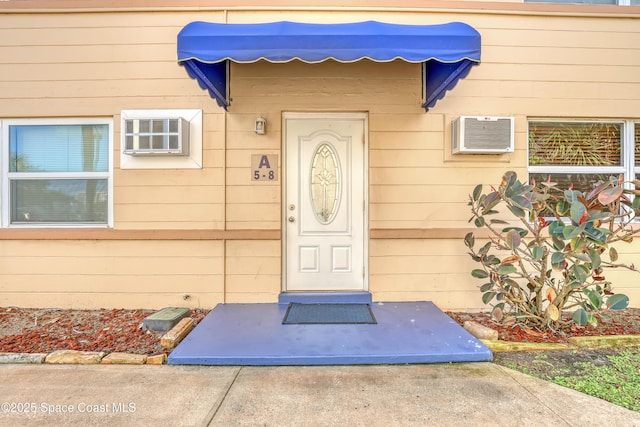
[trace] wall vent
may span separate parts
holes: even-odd
[[[147,119],[143,118],[127,119],[123,120],[124,124],[124,153],[129,155],[140,156],[163,156],[168,155],[185,156],[189,156],[189,128],[190,124],[188,120],[179,117],[177,118],[153,118]]]
[[[465,116],[461,116],[452,122],[452,154],[500,154],[514,151],[514,117]]]

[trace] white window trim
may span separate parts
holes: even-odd
[[[125,110],[121,111],[120,129],[120,169],[202,169],[203,147],[202,128],[203,124],[202,115],[202,110],[198,109],[178,109],[174,110]],[[190,148],[188,156],[167,155],[153,156],[134,156],[124,153],[125,149],[125,119],[143,119],[166,118],[168,117],[181,117],[190,122],[189,131]]]
[[[535,173],[571,173],[623,175],[624,179],[623,187],[626,189],[634,189],[633,181],[640,172],[640,166],[635,167],[635,127],[640,127],[640,120],[631,120],[625,119],[609,120],[587,119],[558,119],[528,118],[527,123],[527,135],[529,135],[529,123],[534,122],[547,122],[568,123],[572,122],[583,123],[617,123],[621,124],[621,166],[607,166],[603,167],[589,166],[529,166],[529,141],[527,137],[527,170],[528,174]],[[636,216],[635,221],[640,220]]]
[[[113,202],[114,198],[113,191],[113,119],[101,118],[79,118],[77,119],[12,119],[0,120],[1,152],[0,151],[2,182],[0,192],[1,215],[0,226],[4,228],[113,228]],[[17,125],[90,125],[103,124],[108,125],[108,172],[94,172],[46,173],[46,179],[58,177],[69,178],[75,175],[82,178],[94,178],[107,179],[108,196],[107,209],[107,224],[84,223],[29,223],[11,224],[10,216],[9,183],[9,126]],[[41,174],[20,173],[22,177],[28,178],[32,177],[45,179]]]
[[[614,120],[582,119],[560,119],[528,118],[527,123],[527,135],[529,135],[529,124],[533,122],[576,123],[614,123],[621,124],[621,157],[622,165],[610,166],[569,166],[565,165],[555,166],[531,166],[528,164],[529,158],[529,141],[527,137],[527,169],[528,173],[574,173],[597,174],[623,174],[626,187],[630,188],[631,184],[628,182],[634,180],[634,174],[640,172],[640,167],[634,168],[634,122],[637,127],[640,123],[633,120],[618,119]]]

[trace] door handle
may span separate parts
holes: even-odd
[[[295,222],[295,217],[291,216],[288,218],[289,223],[290,222],[291,223]]]

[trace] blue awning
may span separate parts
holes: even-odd
[[[342,24],[313,24],[282,21],[278,22],[255,24],[225,24],[201,22],[193,22],[185,26],[177,36],[178,62],[185,67],[189,75],[197,81],[225,110],[229,105],[228,82],[229,62],[250,63],[263,60],[274,63],[284,63],[297,60],[309,63],[318,63],[329,60],[348,63],[366,59],[377,62],[388,62],[396,60],[423,64],[424,108],[429,109],[480,61],[480,34],[469,25],[457,22],[437,25],[402,25],[372,21]]]

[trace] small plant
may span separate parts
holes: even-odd
[[[482,267],[471,271],[472,276],[486,281],[480,287],[483,303],[491,305],[493,318],[501,322],[506,316],[513,316],[520,321],[542,328],[558,329],[568,322],[562,316],[563,311],[574,311],[571,320],[580,325],[597,323],[596,315],[606,310],[619,310],[627,307],[629,300],[626,295],[614,293],[610,282],[605,279],[604,268],[624,268],[635,271],[635,266],[619,262],[614,242],[630,242],[640,230],[634,230],[629,226],[635,214],[640,214],[640,197],[630,198],[629,194],[640,195],[640,191],[624,189],[622,177],[611,177],[605,182],[598,182],[588,194],[570,188],[561,190],[551,181],[527,184],[520,182],[515,172],[506,172],[499,186],[484,195],[482,185],[477,185],[469,198],[473,221],[477,227],[488,230],[489,241],[476,250],[474,233],[468,233],[464,240],[470,255]],[[510,222],[495,216],[509,213]],[[509,212],[499,212],[501,206]],[[640,189],[640,181],[633,182]]]
[[[609,364],[603,365],[596,365],[586,362],[578,363],[575,367],[578,372],[576,375],[568,375],[560,374],[548,379],[552,382],[610,402],[634,411],[640,412],[640,347],[624,349],[615,355],[607,356]]]

